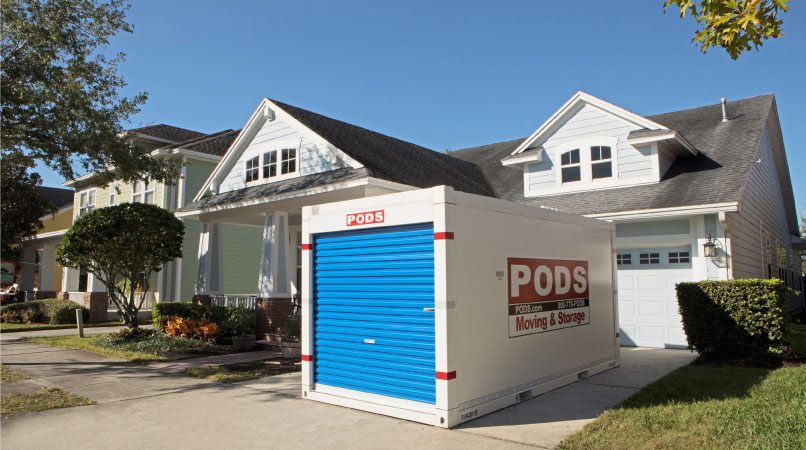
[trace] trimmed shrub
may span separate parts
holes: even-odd
[[[786,316],[783,309],[784,295],[784,286],[780,280],[742,279],[723,281],[706,281],[690,283],[681,283],[677,285],[677,297],[685,331],[690,348],[709,358],[729,358],[761,356],[767,354],[780,354],[782,346],[788,344],[788,333]]]
[[[44,299],[29,302],[17,303],[4,306],[0,309],[0,314],[10,313],[15,314],[24,320],[28,323],[70,324],[76,324],[75,309],[81,309],[85,323],[89,318],[89,311],[82,306],[69,300],[53,299]]]
[[[221,336],[229,336],[247,334],[254,331],[256,322],[256,312],[245,308],[240,308],[217,306],[206,306],[183,302],[156,303],[152,308],[152,316],[154,325],[165,331],[165,326],[172,317],[178,317],[184,319],[191,319],[195,321],[207,320],[217,325]]]

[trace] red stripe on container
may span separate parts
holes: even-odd
[[[301,244],[301,249],[304,250],[311,250],[312,248],[312,244]]]
[[[301,360],[304,361],[312,361],[313,359],[312,355],[307,355],[303,354],[302,356],[301,354]]]
[[[454,238],[454,232],[435,232],[434,235],[434,240],[453,240]]]
[[[441,372],[437,371],[436,374],[436,379],[441,380],[450,380],[456,378],[456,371],[446,372]]]

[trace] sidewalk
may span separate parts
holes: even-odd
[[[77,335],[77,329],[75,327],[70,328],[51,330],[30,331],[8,332],[0,332],[0,342],[5,342],[18,341],[24,338],[33,337],[64,336],[73,335]],[[84,327],[84,335],[101,334],[114,332],[126,328],[122,324],[121,326],[99,327]],[[143,325],[142,328],[150,328],[152,325]]]

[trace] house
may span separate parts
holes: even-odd
[[[178,217],[201,222],[195,297],[200,302],[233,293],[227,273],[253,271],[259,274],[255,295],[269,322],[277,324],[290,309],[291,298],[299,295],[300,227],[301,207],[445,184],[461,191],[570,212],[615,222],[621,335],[623,344],[659,347],[686,345],[675,298],[675,283],[692,280],[777,277],[784,280],[791,293],[802,288],[795,248],[804,245],[797,237],[797,218],[774,95],[767,95],[691,109],[644,117],[579,91],[527,138],[455,151],[447,155],[277,101],[264,98],[193,200],[175,210]],[[262,231],[261,255],[257,261],[225,259],[228,224]],[[800,307],[792,295],[791,309]]]
[[[34,293],[35,298],[53,298],[62,281],[62,267],[55,263],[56,246],[60,244],[62,237],[72,223],[74,193],[72,189],[65,189],[49,187],[37,187],[40,197],[50,202],[56,208],[54,212],[46,215],[40,219],[44,227],[35,235],[25,239],[22,244],[20,281],[19,290]]]
[[[172,184],[139,181],[133,184],[115,181],[105,186],[94,185],[91,173],[63,184],[75,189],[74,202],[76,206],[71,222],[86,213],[95,209],[126,202],[138,202],[155,204],[172,211],[180,208],[192,198],[216,166],[227,149],[238,134],[239,130],[225,130],[215,133],[207,134],[162,124],[129,130],[135,145],[150,150],[152,156],[180,165],[180,177]],[[191,298],[197,276],[196,249],[199,243],[200,223],[192,219],[182,219],[185,223],[184,257],[165,265],[151,280],[152,292],[144,299],[144,308],[149,308],[154,301],[174,301]],[[65,268],[61,286],[62,296],[81,302],[91,301],[107,308],[108,298],[105,287],[91,275],[77,269]],[[227,226],[228,234],[234,241],[224,243],[227,248],[226,257],[258,260],[261,233],[235,226]],[[257,281],[257,273],[230,274],[230,285],[235,293],[239,290],[253,291]]]

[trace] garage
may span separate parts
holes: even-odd
[[[619,306],[619,320],[622,345],[668,348],[687,347],[687,342],[677,304],[675,287],[677,283],[693,280],[690,247],[668,247],[661,248],[619,249],[617,255]]]

